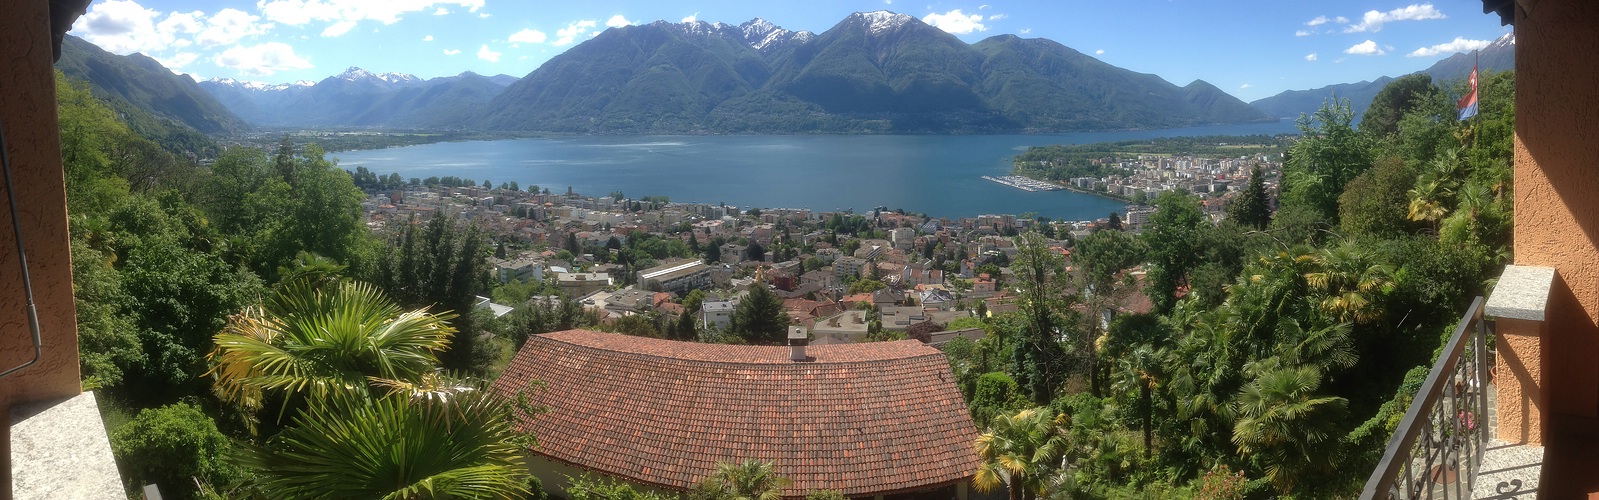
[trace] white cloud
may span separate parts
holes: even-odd
[[[457,49],[447,49],[443,51],[444,55],[448,55],[450,56],[457,55],[461,53],[461,51]]]
[[[493,63],[498,62],[502,54],[498,52],[491,51],[488,45],[483,44],[477,53],[477,58]]]
[[[326,37],[338,37],[348,32],[355,27],[357,23],[353,21],[340,21],[330,25],[321,32],[321,36]]]
[[[890,5],[892,4],[892,0],[883,0],[885,5]]]
[[[682,18],[681,23],[692,23],[697,21],[697,17],[699,12],[693,14]]]
[[[613,28],[625,27],[634,24],[634,22],[628,20],[622,15],[618,14],[613,16],[606,21],[605,26]]]
[[[279,71],[310,68],[314,66],[306,59],[296,54],[291,46],[280,42],[269,42],[252,46],[233,46],[212,59],[219,66],[236,70],[245,74],[257,76],[268,76]]]
[[[1355,55],[1384,55],[1385,51],[1380,48],[1373,40],[1367,40],[1345,50],[1343,53]]]
[[[988,17],[988,21],[998,21],[1007,18],[1009,15],[1001,13],[999,14],[995,14]]]
[[[1319,57],[1317,53],[1309,53],[1304,58],[1305,60],[1311,62],[1317,61]]]
[[[481,13],[480,12],[479,17],[483,19],[486,19],[492,16],[492,14],[485,12],[486,13]]]
[[[1427,4],[1415,4],[1385,12],[1373,10],[1365,13],[1360,23],[1351,25],[1344,29],[1344,33],[1351,33],[1373,31],[1380,31],[1385,23],[1400,21],[1442,19],[1447,17],[1428,2]]]
[[[157,10],[147,9],[132,0],[110,0],[92,4],[87,12],[76,21],[72,31],[94,44],[110,52],[124,55],[135,52],[148,52],[162,49],[165,45],[156,28],[154,19],[160,14]]]
[[[1465,52],[1485,48],[1493,42],[1486,40],[1469,40],[1462,37],[1457,37],[1449,42],[1428,47],[1419,48],[1409,54],[1405,57],[1422,57],[1433,56],[1443,54],[1452,54],[1458,52]]]
[[[153,58],[170,70],[176,70],[193,62],[198,59],[199,54],[190,52],[180,52],[169,58]]]
[[[1028,28],[1024,28],[1019,30],[1018,29],[1018,34],[1025,35],[1030,33],[1032,29]]]
[[[1325,16],[1317,16],[1317,17],[1303,24],[1307,26],[1316,26],[1327,23],[1331,20]]]
[[[203,45],[226,45],[236,43],[245,37],[263,34],[272,27],[273,23],[258,23],[262,18],[234,9],[228,8],[211,15],[207,22],[207,27],[196,36],[195,41]]]
[[[979,6],[979,10],[986,10],[991,8],[991,5],[985,4]]]
[[[446,8],[440,7],[432,14],[435,16],[440,16],[447,15],[451,12]]]
[[[524,29],[510,35],[508,42],[519,43],[525,43],[536,44],[545,42],[547,38],[546,34],[540,31],[531,29]]]
[[[935,13],[928,14],[922,20],[928,24],[941,29],[952,34],[969,34],[975,32],[986,31],[988,28],[982,24],[984,16],[977,14],[966,15],[959,9],[955,9],[943,14]]]
[[[1347,17],[1341,16],[1337,16],[1334,20],[1335,23],[1340,24],[1346,24],[1350,21]]]
[[[195,11],[187,13],[173,12],[165,19],[155,26],[159,33],[175,35],[180,34],[192,34],[200,32],[204,27],[204,13],[200,11]]]
[[[1295,32],[1295,36],[1298,37],[1310,36],[1313,32],[1306,30],[1298,30]]]
[[[423,38],[424,43],[425,42],[429,42],[434,41],[434,37],[432,35],[428,35]]]
[[[1096,55],[1103,55],[1105,52],[1105,50],[1103,49],[1097,49],[1095,52]]]
[[[394,24],[405,14],[431,11],[435,15],[440,15],[439,10],[447,11],[444,6],[453,6],[476,12],[484,6],[484,0],[410,0],[388,1],[362,0],[258,0],[257,5],[261,14],[269,21],[290,25],[304,25],[314,21],[334,23],[358,23],[362,21],[375,21],[384,24]],[[329,26],[323,36],[333,36],[347,32],[349,28],[336,28]]]
[[[1247,89],[1252,87],[1253,85],[1249,83],[1245,83],[1239,86],[1240,89]]]
[[[587,33],[591,29],[597,26],[597,22],[593,20],[581,20],[570,23],[567,27],[557,30],[556,34],[557,38],[553,43],[554,46],[561,46],[568,45],[574,42],[577,36]]]

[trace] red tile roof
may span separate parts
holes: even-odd
[[[979,464],[972,445],[978,433],[942,353],[915,340],[891,342],[808,346],[809,362],[791,362],[789,347],[690,343],[578,330],[531,336],[493,386],[501,394],[525,388],[535,379],[546,385],[529,393],[534,403],[548,406],[550,411],[522,420],[518,427],[538,437],[537,454],[642,484],[683,491],[710,474],[716,462],[751,459],[773,462],[779,474],[793,480],[784,496],[799,497],[814,489],[836,489],[849,496],[912,491],[968,479]]]

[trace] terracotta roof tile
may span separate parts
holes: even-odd
[[[813,489],[837,489],[850,496],[907,491],[968,479],[979,463],[971,445],[978,434],[942,353],[917,341],[808,346],[809,362],[791,362],[787,346],[738,346],[677,342],[572,329],[531,337],[494,385],[501,394],[527,387],[533,379],[546,384],[530,393],[533,403],[548,406],[550,411],[521,421],[518,427],[534,432],[540,444],[535,453],[649,485],[684,491],[711,473],[715,462],[754,458],[775,463],[779,473],[793,481],[785,496],[798,497]]]

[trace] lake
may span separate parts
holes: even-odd
[[[361,165],[383,176],[395,171],[403,177],[455,176],[476,181],[508,182],[549,188],[554,193],[569,188],[586,196],[603,196],[617,190],[629,197],[666,196],[677,202],[723,203],[743,207],[807,208],[818,211],[849,209],[866,212],[877,206],[952,218],[991,214],[1032,212],[1057,220],[1093,220],[1124,209],[1124,201],[1069,191],[1027,192],[980,178],[985,175],[1010,174],[1012,156],[1032,146],[1091,143],[1182,136],[1296,133],[1292,120],[1275,123],[1152,130],[1028,135],[901,136],[879,135],[594,136],[453,142],[330,154],[347,170]]]

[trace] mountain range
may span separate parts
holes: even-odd
[[[759,18],[738,26],[700,21],[684,23],[661,22],[610,29],[552,59],[496,97],[479,125],[490,130],[543,131],[578,133],[671,133],[694,132],[765,133],[807,132],[965,133],[1156,128],[1266,120],[1266,116],[1202,80],[1180,88],[1158,77],[1115,67],[1049,40],[1000,35],[970,45],[909,15],[881,12],[854,13],[821,34],[785,30]]]
[[[992,133],[1159,128],[1262,121],[1314,112],[1329,95],[1351,99],[1357,118],[1389,78],[1283,93],[1247,104],[1200,79],[1180,87],[1153,75],[1121,69],[1053,41],[1002,34],[970,44],[910,16],[881,11],[852,14],[821,34],[784,29],[760,18],[736,26],[708,22],[654,23],[609,29],[557,56],[522,78],[465,73],[426,80],[404,73],[374,73],[355,67],[320,81],[271,84],[225,79],[199,81],[173,74],[149,56],[116,56],[75,37],[67,37],[58,67],[69,77],[86,81],[125,116],[140,117],[134,127],[151,136],[225,135],[261,127],[347,127],[573,133]],[[1507,35],[1480,52],[1482,69],[1513,69],[1513,38]],[[1440,82],[1462,79],[1471,67],[1472,56],[1458,53],[1424,70]]]
[[[1292,118],[1313,113],[1328,99],[1334,96],[1349,100],[1356,119],[1360,118],[1378,92],[1395,78],[1383,77],[1375,80],[1331,85],[1315,89],[1285,91],[1276,95],[1251,102],[1251,105],[1270,116]],[[1514,34],[1506,34],[1479,51],[1474,58],[1473,54],[1457,53],[1436,63],[1421,72],[1430,75],[1435,85],[1447,85],[1453,82],[1463,81],[1476,63],[1481,71],[1514,71]]]
[[[68,35],[63,40],[61,57],[55,67],[70,79],[87,83],[94,95],[119,114],[134,132],[151,139],[176,152],[195,152],[215,147],[206,135],[228,135],[248,130],[250,126],[204,90],[191,78],[173,73],[155,60],[141,54],[121,56],[107,52],[80,38]]]
[[[200,82],[200,86],[245,120],[260,126],[373,127],[424,129],[466,128],[474,117],[484,112],[484,106],[516,78],[506,75],[487,77],[470,72],[424,80],[413,75],[397,73],[372,73],[353,66],[340,74],[315,82],[302,81],[289,84],[272,85],[228,79],[212,79]]]

